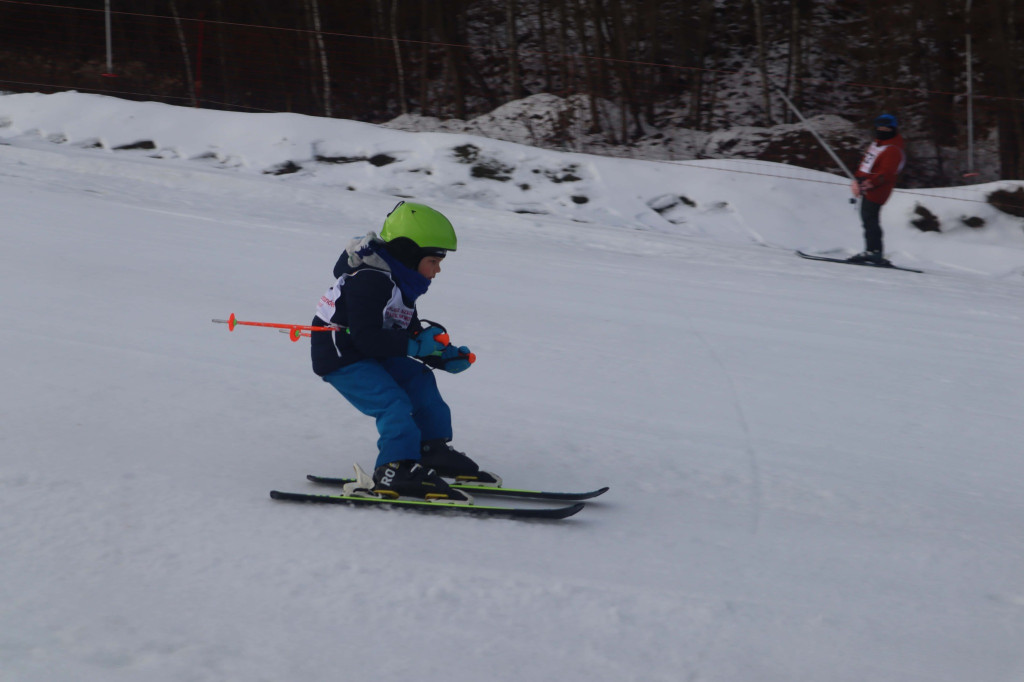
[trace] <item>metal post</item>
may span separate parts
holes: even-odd
[[[966,88],[967,110],[967,171],[964,177],[972,177],[977,175],[974,168],[974,143],[973,120],[973,89],[971,20],[970,15],[972,1],[967,0],[966,5]]]
[[[113,76],[112,59],[112,47],[111,24],[111,13],[110,0],[105,0],[105,17],[106,39],[106,54],[107,72],[102,75],[109,76]]]
[[[199,107],[201,102],[203,82],[202,79],[202,67],[204,40],[204,26],[205,12],[200,10],[198,26],[197,55],[194,82],[194,96],[195,106]]]

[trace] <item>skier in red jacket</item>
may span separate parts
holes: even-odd
[[[899,133],[899,121],[893,114],[883,114],[874,120],[875,139],[864,155],[851,187],[854,196],[861,198],[861,216],[865,239],[865,251],[848,259],[850,262],[861,263],[887,264],[883,248],[883,234],[880,222],[880,211],[892,192],[897,178],[905,163],[904,140]]]

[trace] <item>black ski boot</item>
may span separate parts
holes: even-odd
[[[405,497],[421,498],[429,501],[471,503],[473,499],[461,491],[454,489],[433,470],[412,460],[404,460],[380,466],[375,469],[373,475],[373,492],[392,498]]]
[[[885,259],[881,251],[865,251],[847,259],[847,262],[856,264],[889,265],[889,261]]]
[[[448,478],[454,478],[459,483],[469,483],[487,485],[500,485],[500,480],[492,474],[480,470],[478,465],[464,453],[457,451],[450,446],[447,439],[435,439],[421,443],[421,464],[435,470],[441,476]]]

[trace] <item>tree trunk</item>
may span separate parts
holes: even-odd
[[[307,7],[312,25],[311,41],[315,41],[315,45],[319,58],[319,62],[322,80],[324,116],[332,118],[332,98],[329,68],[326,51],[321,30],[321,25],[319,7],[319,0],[306,0]]]
[[[593,72],[594,68],[593,60],[589,58],[590,54],[588,47],[586,27],[588,23],[580,0],[576,0],[575,5],[576,23],[579,34],[580,48],[583,58],[583,66],[585,78],[585,90],[589,97],[591,116],[591,123],[588,132],[595,134],[601,132],[601,126],[595,79]]]
[[[567,97],[572,94],[575,89],[572,79],[572,59],[569,55],[569,45],[568,33],[570,21],[567,5],[567,0],[557,0],[559,13],[558,49],[561,59],[559,60],[560,68],[559,72],[563,96]]]
[[[452,106],[452,114],[456,119],[466,119],[466,99],[462,71],[459,67],[459,60],[456,52],[457,46],[464,43],[457,25],[458,17],[462,15],[463,7],[456,7],[449,11],[437,13],[437,20],[445,57],[444,62],[444,80],[447,84],[449,91],[449,100]]]
[[[799,108],[801,104],[800,98],[802,82],[801,78],[802,68],[802,40],[801,23],[800,0],[790,0],[790,34],[786,81],[786,87],[790,100]],[[791,114],[787,107],[784,111],[784,122],[788,123],[792,121]]]
[[[990,0],[991,18],[989,38],[993,56],[996,61],[993,65],[996,76],[993,81],[1001,86],[1000,90],[1005,96],[1005,103],[1000,108],[997,117],[999,136],[999,154],[1002,179],[1024,179],[1024,118],[1020,101],[1019,70],[1020,47],[1014,34],[1014,0]]]
[[[702,104],[704,92],[705,69],[709,40],[714,18],[714,0],[700,0],[699,15],[695,54],[692,66],[692,83],[690,95],[689,116],[689,126],[696,130],[704,129],[702,118]]]
[[[764,112],[764,125],[769,128],[773,123],[771,104],[771,95],[769,78],[767,70],[765,33],[761,0],[751,0],[754,13],[757,47],[758,45],[758,67],[760,72],[762,85],[762,104]]]
[[[616,60],[620,92],[620,141],[625,144],[631,137],[629,129],[629,115],[633,116],[637,129],[641,129],[634,85],[634,79],[640,67],[631,67],[628,43],[628,24],[623,13],[620,0],[609,0],[609,10],[605,22],[608,32],[608,41],[612,58]]]
[[[424,116],[432,115],[429,66],[430,62],[430,49],[427,42],[431,38],[429,31],[432,23],[430,19],[430,0],[421,0],[420,7],[420,26],[422,30],[419,59],[419,72],[420,114]]]
[[[398,6],[398,0],[392,0],[390,16],[390,31],[396,67],[397,89],[400,111],[403,115],[408,113],[407,100],[405,86],[405,77],[400,44],[398,38],[397,20]]]
[[[519,100],[522,96],[518,57],[518,43],[516,27],[516,17],[517,5],[516,0],[506,0],[506,39],[508,54],[509,84],[510,90],[510,100]]]
[[[647,43],[646,60],[652,66],[648,68],[648,76],[646,80],[646,91],[653,93],[657,93],[660,98],[665,91],[662,78],[664,71],[662,65],[662,55],[660,51],[660,44],[657,38],[658,28],[658,0],[646,0],[637,18],[637,25],[640,32],[638,39]],[[649,122],[653,122],[655,115],[655,97],[646,97],[642,104],[644,117]],[[640,83],[640,88],[644,89],[644,83]]]
[[[170,10],[174,19],[178,40],[183,58],[186,84],[193,107],[199,107],[196,91],[195,84],[188,47],[177,7],[177,0],[169,0]]]
[[[237,104],[240,97],[236,97],[236,85],[232,70],[229,66],[228,50],[225,44],[224,29],[219,25],[215,28],[216,34],[217,61],[220,83],[220,96],[224,103]],[[224,22],[223,4],[222,0],[215,0],[214,5],[218,22]]]
[[[539,46],[541,54],[542,64],[541,82],[544,83],[544,90],[551,93],[555,88],[552,82],[548,42],[548,35],[546,15],[546,5],[545,0],[537,0],[537,13],[539,25]]]

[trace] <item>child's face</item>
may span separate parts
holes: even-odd
[[[435,276],[441,272],[441,261],[443,260],[443,256],[426,256],[419,262],[418,273],[427,278],[432,280]]]

